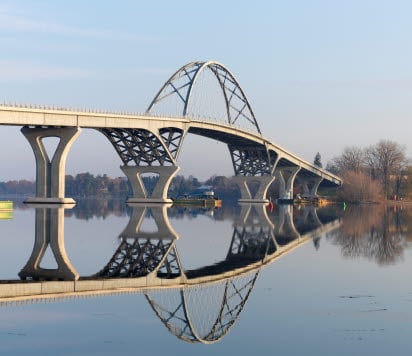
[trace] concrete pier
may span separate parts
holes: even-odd
[[[34,153],[36,161],[36,197],[28,198],[25,202],[30,203],[63,204],[71,204],[75,203],[74,199],[65,197],[65,166],[68,153],[72,145],[81,132],[80,127],[75,127],[55,128],[51,127],[43,128],[24,126],[21,131],[30,143]],[[48,137],[56,137],[60,139],[59,143],[52,158],[49,157],[42,140]]]
[[[175,166],[127,166],[125,165],[120,167],[129,180],[133,194],[134,195],[127,200],[128,203],[169,203],[173,201],[167,198],[168,188],[173,178],[177,173],[181,167]],[[152,173],[158,175],[158,179],[151,193],[146,190],[142,178],[142,174]]]
[[[263,176],[238,176],[232,177],[240,189],[241,197],[238,202],[262,203],[269,202],[266,196],[267,191],[271,183],[274,181],[275,177],[268,175]],[[252,184],[256,184],[257,188],[254,193],[251,188],[250,190]]]

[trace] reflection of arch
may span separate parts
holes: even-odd
[[[36,209],[35,238],[34,246],[30,257],[26,264],[19,273],[20,279],[40,279],[77,280],[79,275],[71,263],[67,255],[64,245],[64,209],[68,207],[67,204],[63,205],[56,204],[46,208],[42,205]],[[57,269],[41,268],[40,264],[49,245],[53,254],[57,264]]]
[[[213,343],[223,338],[238,319],[248,299],[263,265],[269,263],[270,259],[285,253],[287,249],[279,250],[273,231],[274,225],[268,217],[266,204],[242,204],[239,216],[234,222],[232,238],[225,260],[194,270],[185,270],[181,268],[188,284],[185,288],[170,290],[161,294],[153,292],[146,293],[146,297],[153,310],[169,331],[184,341],[191,342]],[[211,313],[198,315],[198,309],[201,305],[201,311],[213,309]]]
[[[218,82],[225,100],[227,117],[228,123],[232,125],[237,123],[237,121],[242,119],[248,121],[254,128],[257,132],[261,132],[251,107],[241,87],[231,72],[223,65],[215,61],[204,62],[198,61],[188,63],[175,72],[166,82],[159,91],[147,109],[148,113],[154,110],[155,106],[160,102],[173,95],[177,96],[182,101],[182,115],[187,116],[189,107],[191,100],[193,88],[201,73],[208,70],[212,72]]]
[[[156,314],[170,331],[181,339],[190,342],[214,343],[225,336],[240,314],[253,288],[260,270],[263,265],[273,262],[277,257],[285,254],[311,238],[304,238],[292,244],[300,235],[293,233],[287,243],[278,246],[274,233],[275,225],[269,218],[266,204],[242,204],[239,216],[234,222],[232,239],[225,259],[212,265],[186,271],[179,260],[175,244],[178,235],[171,227],[168,219],[166,206],[143,207],[138,205],[134,206],[129,223],[120,236],[122,240],[117,251],[107,265],[93,277],[115,278],[124,277],[147,277],[147,287],[152,283],[171,286],[184,285],[184,288],[170,289],[161,293],[147,292],[146,297]],[[156,232],[145,232],[141,230],[142,220],[148,216],[149,211],[158,228]],[[287,211],[283,220],[293,227],[293,220]],[[196,309],[202,305],[201,311]]]
[[[181,339],[188,342],[200,342],[208,344],[216,342],[223,338],[229,331],[231,327],[236,321],[244,307],[256,282],[260,270],[256,272],[250,273],[210,285],[203,285],[180,289],[172,291],[173,297],[168,293],[167,298],[163,299],[161,303],[157,301],[159,294],[155,298],[155,293],[146,292],[146,297],[150,305],[156,314],[169,331]],[[201,315],[201,320],[197,320],[193,316],[191,306],[205,308],[205,298],[210,302],[210,288],[217,292],[213,296],[213,301],[218,303],[216,312],[211,315]]]

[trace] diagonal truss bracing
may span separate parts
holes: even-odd
[[[159,137],[149,130],[143,129],[104,128],[99,130],[109,139],[125,165],[133,163],[137,166],[157,166],[174,165],[182,142],[183,134],[182,130],[175,128],[161,128]]]
[[[235,146],[229,145],[229,149],[232,159],[232,161],[236,177],[237,176],[258,176],[269,175],[271,172],[271,164],[266,148],[263,146]]]

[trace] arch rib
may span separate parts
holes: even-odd
[[[222,91],[226,107],[226,112],[228,123],[234,125],[238,120],[243,118],[253,125],[260,135],[261,131],[256,119],[253,111],[248,101],[244,92],[233,74],[222,64],[216,61],[211,61],[203,62],[197,61],[191,62],[182,67],[171,76],[161,88],[149,106],[146,112],[150,113],[154,106],[171,95],[177,95],[183,103],[182,116],[188,116],[188,109],[192,99],[193,88],[202,72],[208,69],[213,73],[217,80]],[[183,78],[187,80],[182,83],[177,82]],[[235,105],[235,101],[240,101],[240,106]]]

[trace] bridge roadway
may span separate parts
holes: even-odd
[[[289,168],[293,170],[291,176],[295,177],[297,172],[301,178],[315,178],[317,182],[311,192],[315,192],[321,182],[333,186],[339,186],[342,182],[339,177],[302,159],[276,144],[265,138],[261,134],[225,123],[212,120],[184,117],[163,117],[146,114],[137,115],[133,114],[122,114],[79,111],[12,106],[0,106],[0,125],[12,125],[41,130],[59,128],[73,128],[77,130],[84,128],[102,130],[115,130],[116,128],[138,130],[157,133],[163,130],[177,130],[185,134],[190,133],[214,139],[227,144],[233,151],[240,146],[244,151],[250,148],[264,152],[268,152],[271,162],[263,163],[270,167],[256,168],[259,172],[251,172],[250,167],[245,169],[245,165],[250,165],[250,163],[233,161],[236,175],[244,179],[259,180],[254,174],[268,175],[271,183],[276,173],[276,168],[280,171]],[[148,201],[147,197],[140,190],[144,189],[133,184],[136,171],[129,175],[127,169],[123,166],[125,172],[135,189],[134,190],[135,200],[129,200],[131,202]],[[162,167],[139,167],[143,172],[152,171],[164,174]],[[246,200],[253,200],[254,197],[246,189],[241,196]],[[36,148],[32,143],[38,167],[41,163]],[[165,187],[159,197],[154,197],[153,202],[156,198],[165,200]],[[50,131],[49,136],[62,136],[59,132]],[[53,195],[59,198],[64,197],[60,191]],[[38,198],[31,201],[36,203],[42,201],[38,193]],[[64,166],[57,174],[64,176]],[[37,180],[46,180],[46,178],[38,175]],[[171,164],[176,166],[176,155]],[[45,182],[38,189],[43,191]],[[49,198],[44,202],[55,202]],[[293,188],[289,182],[289,191]],[[256,200],[264,198],[262,194]],[[63,198],[58,203],[66,202]],[[244,156],[238,159],[244,161]],[[117,149],[120,155],[124,154]],[[38,135],[43,139],[42,133]],[[269,184],[265,183],[264,188]],[[62,147],[63,151],[67,147]],[[138,155],[135,151],[133,154]]]

